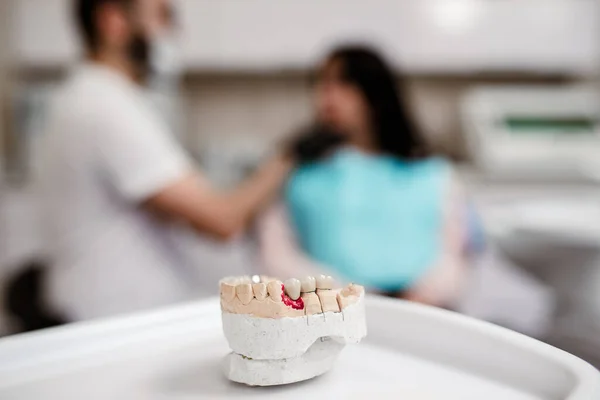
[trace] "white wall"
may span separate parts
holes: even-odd
[[[6,134],[6,111],[5,107],[9,88],[8,71],[10,64],[10,28],[10,8],[11,4],[8,2],[0,2],[0,186],[2,185],[5,161],[4,156],[4,149]]]
[[[183,2],[186,50],[191,64],[200,67],[215,63],[215,67],[235,67],[241,65],[257,68],[294,67],[312,65],[312,60],[332,43],[349,38],[360,38],[380,42],[407,70],[426,71],[506,68],[532,70],[576,70],[592,68],[600,50],[600,8],[595,0],[517,0],[499,1],[477,0],[384,0],[358,1],[336,0],[303,1],[287,0],[255,0],[251,1],[229,0],[189,0]]]
[[[456,71],[509,69],[514,70],[585,72],[596,71],[600,57],[600,3],[594,0],[363,0],[178,0],[181,12],[185,55],[189,67],[197,70],[222,68],[270,70],[284,68],[298,69],[310,66],[323,50],[341,39],[360,38],[379,42],[406,69],[416,71]],[[26,65],[60,65],[76,56],[77,48],[69,18],[69,0],[13,0],[17,6],[17,17],[14,21],[20,63]]]
[[[4,263],[4,253],[7,247],[7,229],[3,212],[3,207],[6,197],[6,188],[3,177],[4,171],[4,160],[3,156],[4,152],[3,146],[5,138],[6,118],[5,108],[9,88],[8,71],[10,63],[10,30],[8,30],[11,13],[11,3],[0,1],[0,336],[9,332],[8,320],[4,312],[4,289],[8,272]]]
[[[71,20],[70,8],[71,0],[9,0],[14,4],[15,12],[15,17],[12,21],[12,26],[16,63],[29,66],[52,66],[61,65],[77,56],[77,45]]]

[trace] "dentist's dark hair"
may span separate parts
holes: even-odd
[[[112,4],[126,7],[130,7],[135,0],[74,0],[74,16],[78,29],[82,36],[85,44],[90,51],[96,50],[99,45],[100,36],[97,25],[97,19],[99,10],[105,5]]]
[[[391,68],[381,55],[369,46],[355,45],[340,47],[331,52],[325,65],[335,62],[341,63],[341,79],[357,88],[363,95],[370,108],[376,142],[381,152],[402,159],[415,159],[430,155],[426,145],[409,114],[405,99],[399,88],[402,84],[401,80],[393,73]]]

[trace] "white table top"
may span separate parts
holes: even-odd
[[[0,397],[4,400],[21,400],[37,398],[62,399],[187,399],[262,398],[266,395],[280,395],[292,400],[314,396],[337,398],[386,398],[480,400],[588,400],[600,397],[600,374],[586,363],[564,352],[510,331],[448,312],[398,301],[370,297],[367,305],[369,337],[363,344],[345,349],[334,371],[322,377],[305,383],[268,389],[251,388],[227,382],[220,371],[221,360],[228,348],[220,330],[220,314],[217,299],[124,318],[80,324],[51,331],[0,340]]]

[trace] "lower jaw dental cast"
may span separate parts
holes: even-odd
[[[232,351],[225,357],[225,374],[229,380],[253,386],[265,386],[282,385],[307,380],[323,374],[332,369],[338,356],[346,345],[359,343],[367,334],[364,302],[365,292],[362,286],[351,284],[344,288],[333,289],[333,278],[327,276],[307,277],[301,280],[289,279],[284,282],[265,276],[255,277],[229,277],[220,281],[220,292],[223,328],[225,336]]]

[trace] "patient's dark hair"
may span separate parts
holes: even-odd
[[[96,50],[99,44],[100,39],[97,24],[97,14],[101,7],[108,4],[112,4],[121,5],[125,7],[130,5],[136,0],[74,0],[74,16],[79,30],[88,49],[92,51]]]
[[[342,75],[340,79],[356,87],[361,91],[371,110],[377,144],[381,152],[403,159],[413,159],[425,157],[429,153],[413,122],[409,116],[405,100],[399,89],[401,83],[383,57],[371,48],[366,46],[357,45],[340,47],[334,50],[327,59],[329,63],[337,61],[341,63]]]

